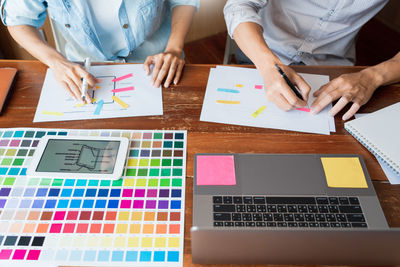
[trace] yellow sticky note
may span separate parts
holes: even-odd
[[[122,108],[126,109],[130,106],[129,105],[116,96],[112,96],[112,99],[122,107]]]
[[[368,188],[368,187],[362,167],[359,158],[355,157],[351,158],[343,157],[345,158],[327,157],[322,157],[321,160],[325,174],[328,186],[336,188]]]

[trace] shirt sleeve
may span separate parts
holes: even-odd
[[[261,16],[260,18],[259,12],[268,2],[268,0],[228,0],[224,8],[224,15],[227,27],[228,33],[232,39],[233,38],[233,34],[236,28],[240,23],[247,22],[253,22],[258,24],[262,26]]]
[[[184,5],[188,5],[195,6],[197,10],[199,8],[199,4],[200,0],[171,0],[169,1],[170,3],[171,9],[175,7],[175,6]]]
[[[46,18],[47,14],[47,5],[45,0],[1,0],[1,4],[0,8],[1,14],[1,18],[4,25],[9,26],[24,25],[28,25],[33,26],[37,28],[42,26]]]

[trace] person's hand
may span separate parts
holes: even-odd
[[[350,102],[353,103],[347,112],[343,115],[342,119],[347,120],[353,116],[359,109],[363,105],[368,102],[376,88],[379,86],[371,75],[366,71],[361,71],[356,73],[346,74],[339,76],[320,88],[318,91],[314,92],[314,96],[317,97],[313,104],[311,106],[311,113],[316,114],[326,107],[330,103],[338,99],[339,99],[329,112],[329,115],[334,116]]]
[[[62,86],[74,99],[78,101],[82,101],[81,94],[83,79],[87,79],[86,80],[91,88],[99,81],[95,77],[86,71],[83,66],[69,61],[65,59],[55,59],[50,66],[55,78]],[[92,100],[88,93],[86,96],[85,103],[91,103]]]
[[[164,87],[169,87],[172,81],[175,85],[179,82],[185,62],[182,56],[182,51],[165,51],[165,52],[150,56],[145,60],[143,67],[148,76],[150,73],[150,66],[154,65],[152,72],[152,85],[155,87],[159,87],[165,78]]]
[[[268,65],[259,69],[260,72],[264,80],[264,84],[265,92],[267,100],[272,102],[276,104],[281,110],[288,111],[297,108],[303,107],[307,105],[308,94],[310,90],[310,86],[305,82],[303,78],[296,73],[293,69],[282,64],[278,64],[283,71],[294,85],[299,89],[299,92],[302,96],[304,100],[299,99],[295,94],[290,88],[284,79],[277,70],[274,64],[268,64]]]

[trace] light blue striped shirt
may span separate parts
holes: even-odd
[[[380,10],[389,0],[268,0],[229,0],[225,6],[224,11],[228,32],[232,38],[234,31],[239,24],[245,22],[253,22],[263,26],[263,37],[270,48],[286,65],[295,62],[302,62],[308,65],[353,65],[355,61],[355,39],[360,28]]]

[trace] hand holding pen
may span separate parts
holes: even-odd
[[[283,65],[278,65],[274,62],[267,62],[257,67],[264,80],[265,93],[268,100],[276,104],[282,110],[286,111],[307,106],[307,99],[310,88],[303,78],[292,69]]]
[[[88,93],[88,87],[89,87],[87,79],[84,77],[81,79],[83,80],[82,83],[81,96],[82,102],[91,103],[91,99]],[[86,72],[90,73],[91,63],[91,62],[90,58],[85,58],[84,63],[84,67]]]

